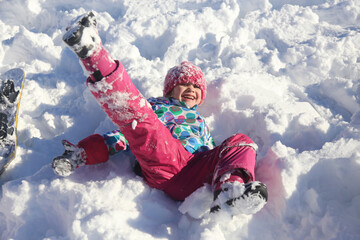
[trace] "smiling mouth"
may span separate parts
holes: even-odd
[[[182,96],[183,99],[194,100],[195,100],[195,97],[191,96],[189,96],[185,95],[187,96]]]

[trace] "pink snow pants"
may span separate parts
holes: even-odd
[[[140,93],[130,79],[122,64],[116,60],[117,67],[111,74],[105,77],[100,81],[94,82],[92,77],[87,78],[87,86],[103,109],[111,119],[118,126],[128,141],[131,150],[141,166],[143,177],[149,186],[162,190],[175,200],[183,200],[198,188],[205,183],[214,184],[224,174],[237,169],[243,169],[248,173],[250,182],[256,178],[254,174],[256,151],[247,145],[254,143],[247,135],[240,134],[234,135],[212,150],[204,152],[192,154],[187,151],[178,140],[173,137],[168,129],[163,125],[146,100]],[[104,142],[99,135],[93,135],[92,140],[81,141],[79,145],[85,148],[86,153],[91,159],[91,164],[103,162],[109,159],[105,151],[101,154],[97,153],[96,159],[91,157],[96,150],[95,146],[100,149],[104,149]],[[85,66],[90,62],[93,67],[94,59],[81,59]]]

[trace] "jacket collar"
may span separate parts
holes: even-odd
[[[184,102],[171,97],[159,97],[158,99],[162,101],[167,102],[172,105],[174,105],[187,108],[192,110],[196,110],[198,106],[199,105],[196,105],[191,108]]]

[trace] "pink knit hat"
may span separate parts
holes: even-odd
[[[174,87],[180,84],[185,83],[191,83],[199,86],[202,92],[202,98],[200,104],[202,103],[205,98],[206,94],[206,91],[207,87],[205,78],[203,73],[200,68],[196,66],[190,62],[184,61],[179,65],[174,67],[169,70],[165,78],[164,85],[163,95],[166,96],[172,91]]]

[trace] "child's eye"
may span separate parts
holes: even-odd
[[[195,88],[201,88],[199,87],[201,86],[190,83],[183,83],[179,84],[179,85],[187,87],[191,85]]]

